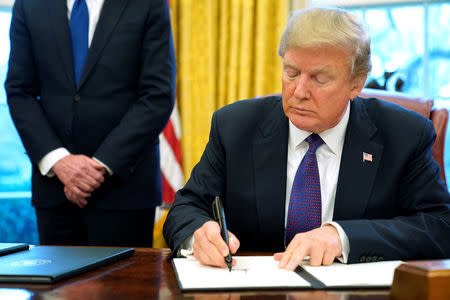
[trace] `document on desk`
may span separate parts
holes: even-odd
[[[318,289],[341,288],[360,288],[389,287],[392,283],[395,268],[400,265],[402,261],[392,261],[357,264],[348,264],[334,263],[329,266],[311,267],[306,261],[293,272],[278,268],[278,262],[274,260],[273,256],[234,256],[237,262],[230,273],[227,268],[219,268],[201,265],[197,260],[186,258],[175,258],[172,262],[179,286],[182,291],[201,290],[232,290],[255,289]]]

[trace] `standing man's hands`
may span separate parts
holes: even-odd
[[[287,247],[285,252],[274,254],[275,260],[279,261],[279,267],[289,270],[295,270],[298,265],[302,262],[305,256],[310,256],[309,264],[313,266],[326,265],[330,265],[336,257],[340,257],[342,254],[342,244],[337,230],[334,226],[327,224],[323,226],[307,232],[296,234]]]
[[[222,267],[227,267],[223,257],[227,256],[231,251],[231,254],[235,254],[241,244],[232,232],[228,231],[229,241],[229,249],[220,233],[220,227],[218,223],[214,221],[208,221],[194,232],[194,237],[193,250],[194,256],[201,264]],[[236,265],[236,260],[233,259],[232,265]]]
[[[99,187],[104,181],[104,175],[106,171],[104,167],[93,159],[84,155],[71,155],[66,156],[57,162],[52,168],[56,175],[64,185],[64,191],[67,199],[82,208],[87,204],[86,198],[90,197],[92,192]]]

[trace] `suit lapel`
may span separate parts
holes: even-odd
[[[377,131],[377,129],[371,121],[367,113],[366,108],[358,97],[351,104],[350,117],[346,132],[335,199],[334,220],[340,220],[360,218],[366,208],[369,197],[371,193],[373,184],[382,155],[383,149],[383,145],[371,140]],[[363,159],[363,153],[371,154],[371,162],[370,159]]]
[[[274,240],[272,241],[266,241],[282,246],[284,239],[284,211],[285,207],[286,173],[287,148],[288,136],[288,121],[282,109],[281,101],[278,99],[273,109],[260,127],[253,142],[254,173],[255,175],[255,194],[260,228],[267,238]]]
[[[123,11],[127,4],[129,0],[125,0],[121,1],[105,1],[102,9],[88,53],[83,71],[80,80],[79,87],[81,87],[86,80],[89,74],[92,70],[99,58],[101,53],[110,37],[121,16]]]
[[[56,42],[58,46],[62,64],[67,77],[68,81],[73,83],[74,88],[75,86],[72,55],[71,39],[70,36],[70,31],[67,14],[67,6],[66,1],[62,1],[46,0],[51,22],[52,22]]]

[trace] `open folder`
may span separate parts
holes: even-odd
[[[293,272],[278,268],[278,262],[274,260],[273,256],[234,256],[237,262],[230,273],[227,268],[219,268],[201,265],[196,259],[184,258],[175,258],[172,263],[181,291],[218,289],[222,290],[263,289],[294,289],[365,288],[382,288],[391,286],[395,269],[403,261],[391,261],[356,264],[350,264],[334,263],[329,266],[312,267],[306,262],[302,264]]]

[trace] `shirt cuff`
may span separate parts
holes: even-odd
[[[193,249],[194,237],[195,236],[191,235],[183,241],[178,250],[177,256],[180,257],[188,257],[193,255]]]
[[[37,164],[40,171],[43,176],[44,176],[52,177],[56,175],[52,169],[53,167],[58,161],[66,156],[70,155],[70,153],[66,148],[60,147],[46,154]]]
[[[114,174],[112,170],[105,164],[101,161],[94,157],[93,158],[93,159],[104,167],[110,176]]]
[[[340,262],[345,263],[347,263],[348,259],[348,256],[350,249],[348,237],[345,232],[340,225],[336,222],[327,222],[322,225],[322,226],[328,224],[334,226],[338,232],[341,241],[342,249],[342,256],[341,256],[337,258]]]

